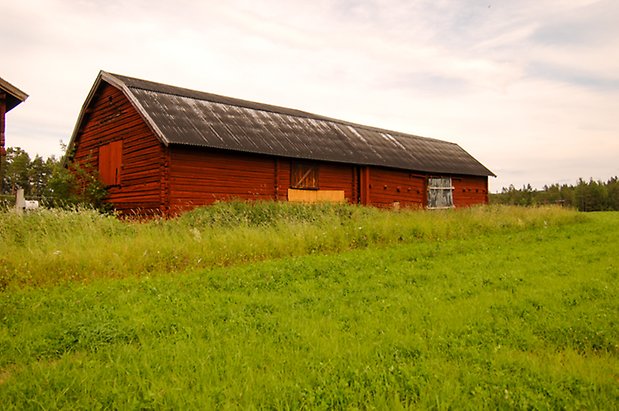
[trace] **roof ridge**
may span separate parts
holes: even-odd
[[[141,83],[145,83],[159,88],[160,89],[150,88],[145,86],[141,86],[137,84],[129,84],[125,81],[123,81],[127,87],[147,91],[152,91],[170,95],[174,95],[179,97],[192,98],[224,104],[221,100],[230,100],[229,104],[234,106],[254,109],[253,105],[271,108],[273,110],[263,110],[283,114],[289,114],[284,111],[290,111],[314,117],[319,116],[315,114],[296,109],[273,105],[265,103],[217,94],[168,84],[111,73],[106,73],[122,80],[127,79],[131,82],[133,81]],[[181,90],[193,94],[200,96],[196,97],[178,92],[171,91],[168,89]]]
[[[128,88],[154,92],[186,98],[194,98],[219,104],[230,105],[247,109],[269,112],[273,113],[336,123],[346,126],[351,126],[382,133],[393,134],[399,137],[410,138],[415,138],[436,141],[445,144],[457,145],[457,143],[450,142],[445,140],[408,133],[372,126],[352,122],[306,111],[297,109],[233,97],[177,86],[111,73],[106,73],[122,80],[125,79],[142,83],[158,86],[162,89],[155,89],[133,84],[129,84],[125,81],[123,81]],[[196,97],[165,89],[181,90],[190,93],[194,93],[201,97]]]

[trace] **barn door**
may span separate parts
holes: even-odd
[[[99,147],[99,172],[102,182],[107,186],[120,185],[122,158],[122,141],[116,141]]]

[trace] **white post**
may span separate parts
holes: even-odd
[[[16,212],[21,213],[24,211],[26,206],[24,193],[24,189],[20,188],[16,190],[16,197],[15,208]]]

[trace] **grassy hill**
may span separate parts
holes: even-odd
[[[554,208],[532,209],[489,207],[441,212],[392,212],[347,206],[306,207],[272,204],[232,204],[197,210],[171,222],[125,223],[90,212],[46,212],[19,217],[4,213],[0,222],[0,402],[5,409],[108,408],[380,408],[532,408],[613,409],[619,397],[618,298],[619,213],[582,214]]]

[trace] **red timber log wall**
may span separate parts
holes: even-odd
[[[319,163],[319,188],[322,190],[340,190],[344,191],[344,197],[348,203],[358,203],[358,194],[356,188],[357,184],[356,167],[351,165],[331,163]]]
[[[211,204],[216,201],[236,200],[266,200],[287,201],[288,191],[290,184],[291,159],[194,147],[173,146],[170,150],[170,209],[174,214],[197,206]],[[343,190],[347,201],[353,203],[357,201],[355,194],[355,168],[351,165],[343,165],[319,162],[319,185],[321,190]]]
[[[173,213],[203,205],[211,204],[216,201],[223,201],[235,199],[244,200],[273,200],[275,196],[275,163],[273,159],[268,157],[242,153],[232,153],[216,150],[211,150],[194,147],[172,146],[170,150],[170,208]]]
[[[6,103],[6,93],[0,90],[0,162],[5,153],[6,153],[5,148],[5,125]]]
[[[464,207],[481,204],[488,204],[488,178],[484,176],[452,176],[453,198],[455,207]]]
[[[422,208],[426,202],[426,177],[409,171],[375,167],[369,168],[369,204],[380,207],[392,207],[395,203],[399,203],[398,206],[409,208]]]
[[[168,199],[166,177],[167,160],[166,149],[152,133],[144,121],[120,90],[102,82],[91,101],[75,140],[74,161],[91,172],[97,172],[99,168],[99,148],[113,142],[122,141],[122,148],[119,184],[108,187],[108,200],[120,213],[146,215],[167,213]]]
[[[362,168],[361,186],[368,190],[369,196],[365,203],[363,195],[361,202],[379,207],[393,207],[396,203],[399,207],[414,208],[422,208],[427,206],[427,179],[431,176],[410,171],[373,167]],[[437,175],[452,178],[453,194],[454,207],[464,207],[488,203],[488,178],[483,176]],[[365,173],[369,173],[369,184],[364,183],[364,169],[366,169]]]

